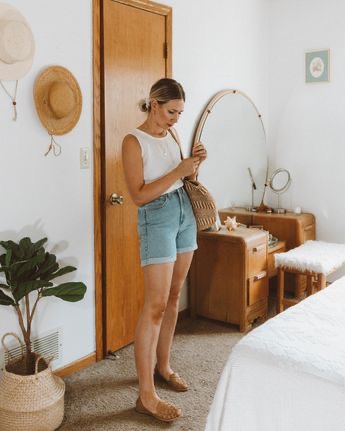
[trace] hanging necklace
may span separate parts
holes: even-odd
[[[14,113],[14,115],[12,119],[14,121],[16,121],[17,117],[16,98],[17,96],[18,80],[16,80],[14,95],[13,97],[8,90],[6,88],[1,80],[0,79],[0,84],[3,89],[10,99],[11,99],[13,107]]]
[[[61,153],[61,145],[56,142],[53,136],[53,135],[48,132],[51,139],[50,144],[47,151],[44,155],[47,156],[51,150],[52,150],[55,156],[59,156]]]

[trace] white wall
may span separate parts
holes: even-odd
[[[345,158],[345,147],[344,143],[345,127],[344,115],[345,109],[344,85],[345,67],[345,29],[343,21],[345,14],[345,3],[337,0],[330,0],[326,2],[322,0],[267,0],[270,35],[268,45],[270,56],[267,71],[269,76],[268,137],[273,168],[282,167],[289,169],[292,177],[292,186],[282,198],[283,205],[291,209],[298,205],[305,211],[315,213],[317,221],[317,238],[326,241],[345,243],[345,231],[342,226],[345,215],[345,205],[343,197],[345,186],[344,166]],[[330,83],[305,84],[305,69],[304,56],[306,51],[330,48]],[[270,196],[271,204],[276,204],[276,198]]]
[[[92,170],[79,170],[79,147],[92,147],[92,115],[91,0],[61,0],[57,2],[42,0],[31,2],[24,0],[11,0],[11,4],[19,9],[30,23],[36,40],[36,53],[32,69],[26,77],[20,81],[18,92],[18,119],[16,123],[11,121],[11,105],[5,94],[0,91],[0,145],[1,149],[0,170],[1,209],[0,214],[0,239],[15,239],[28,235],[35,241],[44,236],[49,238],[48,250],[58,245],[54,250],[62,263],[77,265],[78,269],[72,279],[84,282],[88,287],[86,298],[82,302],[71,304],[53,298],[43,299],[37,312],[34,332],[38,334],[61,327],[63,331],[63,359],[59,367],[95,351],[94,308]],[[197,122],[206,104],[215,93],[225,88],[236,88],[248,94],[256,104],[265,119],[267,110],[266,101],[267,87],[265,30],[266,26],[265,0],[219,0],[211,3],[207,0],[169,0],[164,3],[173,7],[173,76],[184,85],[187,95],[187,102],[178,129],[184,143],[185,151],[189,151]],[[35,78],[40,71],[49,65],[61,65],[70,69],[79,82],[83,95],[83,111],[78,125],[68,134],[57,138],[62,146],[62,155],[56,158],[51,154],[44,158],[49,141],[48,135],[41,125],[34,109],[32,90]],[[18,330],[17,320],[12,309],[1,306],[0,317],[0,336],[9,331]],[[180,308],[186,308],[187,302],[185,289]],[[12,82],[5,83],[11,89]]]
[[[42,298],[37,311],[34,327],[34,335],[61,328],[63,332],[63,358],[59,365],[67,364],[95,350],[95,325],[93,243],[93,220],[92,169],[80,170],[79,165],[79,147],[88,147],[92,152],[92,108],[91,1],[80,0],[68,1],[37,0],[33,3],[26,0],[11,0],[10,3],[22,13],[30,24],[35,38],[36,50],[33,66],[29,73],[19,81],[17,103],[19,120],[12,122],[11,102],[0,87],[0,146],[1,150],[0,167],[0,190],[1,198],[0,221],[0,238],[17,240],[28,235],[34,240],[47,236],[49,240],[47,249],[56,253],[61,263],[74,265],[79,269],[64,280],[84,281],[88,288],[85,299],[77,303],[68,303],[55,298]],[[55,139],[62,145],[62,153],[58,158],[51,154],[44,156],[49,144],[49,136],[40,123],[35,111],[32,92],[35,78],[45,68],[52,65],[61,65],[69,69],[78,80],[83,96],[83,107],[79,123],[71,132]],[[20,332],[13,308],[0,306],[0,336],[9,331]],[[8,81],[5,85],[12,91],[14,82]]]
[[[265,123],[267,105],[267,82],[266,66],[267,62],[266,39],[266,0],[217,0],[213,2],[206,0],[169,0],[164,3],[173,7],[173,77],[182,83],[186,92],[185,110],[179,121],[177,128],[185,148],[185,155],[190,150],[197,125],[203,111],[210,99],[218,92],[225,89],[239,89],[248,95],[255,103],[262,115]],[[187,289],[183,290],[180,309],[187,308]],[[228,192],[224,183],[224,193]]]

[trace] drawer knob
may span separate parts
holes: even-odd
[[[261,245],[254,247],[253,246],[253,250],[254,254],[256,252],[260,252],[258,251],[262,250],[266,248],[266,244],[261,244]]]

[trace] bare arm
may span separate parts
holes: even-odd
[[[141,206],[157,198],[175,182],[180,178],[192,174],[196,169],[199,158],[195,157],[191,157],[182,161],[178,166],[166,175],[148,184],[144,182],[143,164],[140,145],[137,140],[137,138],[132,135],[128,135],[123,139],[122,150],[122,158],[125,176],[129,192],[134,202],[137,206]]]

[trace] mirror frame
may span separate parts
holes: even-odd
[[[261,123],[265,141],[267,144],[266,135],[266,131],[262,119],[262,117],[255,104],[245,93],[239,90],[233,89],[227,89],[217,92],[211,99],[204,109],[196,130],[193,141],[192,148],[199,142],[200,142],[202,134],[206,121],[214,106],[220,99],[227,95],[232,94],[238,94],[242,96],[248,100],[254,108]],[[261,203],[262,205],[264,200],[266,189],[269,179],[269,158],[267,150],[266,163],[266,168],[265,185],[262,196]],[[192,155],[192,149],[191,152]]]
[[[272,191],[277,194],[281,194],[288,190],[289,187],[291,183],[291,177],[290,173],[287,169],[283,168],[278,168],[273,172],[269,181],[269,185]],[[273,185],[273,181],[276,176],[281,173],[285,173],[287,174],[287,178],[285,183],[282,187],[278,188],[274,187]]]
[[[212,111],[212,109],[217,102],[223,97],[229,94],[239,94],[246,98],[253,106],[261,122],[264,134],[265,140],[266,142],[266,133],[264,125],[262,121],[261,115],[253,101],[244,93],[242,91],[234,89],[226,89],[228,90],[223,90],[215,94],[207,105],[203,112],[198,124],[194,138],[193,142],[193,146],[198,142],[199,142],[201,137],[204,126],[208,116]]]

